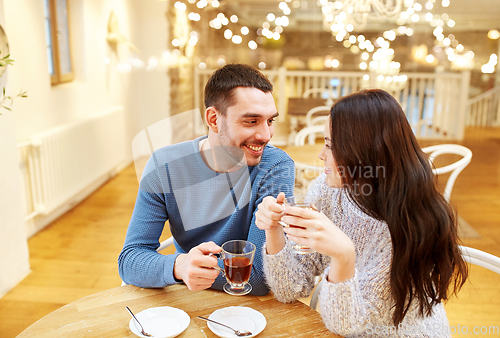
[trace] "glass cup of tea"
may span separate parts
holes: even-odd
[[[285,206],[289,206],[303,208],[320,212],[321,210],[322,199],[318,196],[310,195],[296,195],[289,197],[285,198],[284,203]],[[295,243],[292,245],[292,249],[296,252],[301,254],[305,254],[315,252],[311,248]],[[299,227],[294,225],[290,225],[282,221],[278,222],[285,227]]]
[[[255,254],[256,248],[254,244],[248,241],[242,240],[231,240],[223,244],[221,253],[217,256],[224,261],[224,271],[222,271],[225,276],[228,283],[224,285],[223,289],[227,293],[233,295],[244,295],[250,293],[253,287],[248,282],[251,274],[252,266]]]

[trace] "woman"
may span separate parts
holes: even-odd
[[[365,90],[342,98],[332,106],[329,119],[325,127],[325,144],[318,157],[325,162],[325,170],[312,185],[309,193],[323,198],[322,213],[301,208],[283,207],[284,194],[266,197],[256,211],[256,225],[266,233],[266,244],[263,249],[266,279],[276,298],[283,302],[291,302],[300,297],[307,297],[314,286],[314,276],[324,274],[319,299],[320,311],[326,326],[335,333],[350,337],[450,337],[444,304],[451,294],[458,292],[467,278],[467,265],[462,259],[458,246],[456,215],[436,188],[435,179],[427,158],[420,148],[400,106],[392,96],[381,90]],[[311,254],[298,254],[291,250],[290,240],[311,247],[316,252]],[[282,227],[277,220],[300,227]]]

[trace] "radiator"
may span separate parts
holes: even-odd
[[[24,180],[27,197],[28,220],[38,215],[47,215],[64,204],[95,181],[115,170],[126,158],[125,129],[125,117],[122,107],[114,107],[88,118],[71,123],[58,126],[32,136],[29,142],[19,145],[24,172]]]

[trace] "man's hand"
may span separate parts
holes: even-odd
[[[213,268],[218,266],[216,257],[212,256],[207,256],[211,253],[217,253],[221,251],[221,247],[213,242],[206,242],[192,248],[187,254],[182,254],[178,256],[174,264],[174,277],[183,281],[190,290],[195,291],[203,290],[211,287],[219,273],[219,270]]]

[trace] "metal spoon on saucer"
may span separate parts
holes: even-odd
[[[144,336],[148,337],[152,337],[154,336],[145,332],[143,327],[141,323],[138,320],[130,309],[129,309],[127,305],[126,308],[127,310],[133,318],[139,325],[141,329],[141,334]]]
[[[207,321],[223,326],[232,330],[235,332],[236,336],[241,337],[249,336],[253,334],[252,333],[248,331],[240,331],[233,328],[224,324],[218,322],[204,317],[198,316],[198,318]]]

